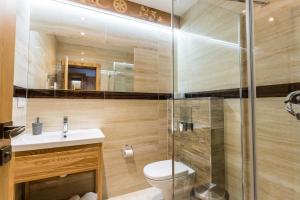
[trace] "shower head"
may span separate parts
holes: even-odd
[[[266,5],[269,3],[269,0],[253,0],[253,1],[255,4]],[[230,1],[243,2],[244,3],[247,1],[245,0],[227,0]]]

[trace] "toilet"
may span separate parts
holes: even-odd
[[[160,161],[152,163],[149,164],[144,167],[144,174],[146,179],[149,184],[161,190],[163,194],[164,200],[172,200],[172,189],[173,185],[172,170],[172,160],[163,160],[165,161]],[[174,163],[175,169],[174,175],[175,177],[175,184],[179,181],[184,182],[182,190],[189,190],[187,191],[188,195],[191,190],[192,189],[195,171],[186,165],[184,163],[175,161]]]

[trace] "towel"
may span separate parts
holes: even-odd
[[[98,198],[96,193],[90,192],[88,193],[86,193],[83,197],[82,196],[80,200],[97,200]]]
[[[72,197],[68,200],[80,200],[80,196],[78,195]]]

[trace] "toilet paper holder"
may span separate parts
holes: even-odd
[[[134,153],[133,146],[131,145],[125,145],[125,146],[122,150],[122,154],[124,158],[130,158],[134,157]]]

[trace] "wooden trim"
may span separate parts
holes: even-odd
[[[67,55],[65,61],[62,61],[64,68],[64,89],[66,89],[67,91],[68,87],[68,69],[69,63],[68,65],[69,61],[68,57]]]
[[[69,1],[100,9],[112,12],[119,14],[124,15],[143,20],[171,27],[172,18],[172,14],[153,8],[140,4],[126,0],[69,0]],[[180,17],[176,15],[173,19],[174,24],[178,27],[180,22]]]
[[[70,66],[74,67],[83,68],[91,68],[96,70],[96,91],[100,91],[101,89],[101,74],[100,76],[101,70],[101,65],[96,63],[77,62],[73,61],[69,61],[69,59],[66,59],[66,62],[62,61],[63,65],[64,67],[65,65],[65,85],[64,89],[67,90],[68,90],[68,70]]]
[[[103,175],[104,167],[103,154],[102,150],[103,152],[102,144],[99,144],[99,147],[100,151],[98,153],[98,167],[96,171],[96,182],[95,180],[96,188],[96,192],[98,195],[98,200],[102,200],[103,196],[102,198],[103,190]]]
[[[96,91],[100,91],[101,89],[101,68],[99,64],[99,67],[96,68]]]
[[[98,169],[99,160],[99,156],[101,151],[101,145],[97,144],[89,144],[91,145],[86,145],[66,147],[49,149],[38,150],[21,152],[16,152],[14,155],[15,162],[14,171],[14,183],[23,183],[31,181],[45,179],[49,178],[63,175],[89,171],[93,171]]]
[[[96,68],[100,68],[100,64],[94,63],[78,62],[72,61],[68,61],[68,65],[71,66],[78,67],[82,67],[95,69]]]
[[[15,37],[16,22],[15,0],[2,0],[0,3],[0,98],[0,123],[11,121],[12,117],[12,106],[13,88],[14,66]]]
[[[13,89],[14,67],[15,43],[16,21],[16,0],[1,0],[0,3],[0,123],[4,123],[12,121],[12,105]],[[12,161],[4,166],[0,166],[0,200],[14,200],[14,189],[12,173]],[[6,139],[0,138],[0,147],[10,145],[10,140]]]
[[[67,174],[72,174],[92,171],[96,171],[96,175],[95,179],[96,187],[95,189],[98,195],[98,199],[102,200],[103,174],[103,155],[102,144],[90,144],[88,145],[82,145],[78,146],[64,147],[49,149],[38,150],[19,152],[13,153],[13,167],[14,171],[10,173],[14,176],[12,179],[14,184],[23,183],[55,177],[60,176]]]

